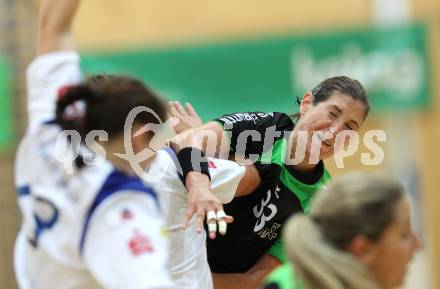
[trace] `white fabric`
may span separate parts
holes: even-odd
[[[205,220],[209,223],[211,221],[215,220],[215,221],[217,220],[217,216],[215,211],[208,211],[206,218],[208,218]]]
[[[74,52],[65,51],[48,54],[35,59],[27,71],[29,123],[28,130],[19,147],[16,160],[16,188],[29,188],[31,194],[23,193],[19,198],[19,205],[23,218],[22,226],[15,246],[15,265],[16,275],[20,289],[94,289],[103,288],[164,289],[172,287],[166,268],[166,242],[161,231],[164,227],[160,212],[153,195],[136,191],[122,191],[110,196],[98,206],[90,220],[85,240],[83,254],[80,250],[80,243],[86,217],[91,206],[102,186],[114,169],[111,164],[102,159],[98,165],[89,166],[71,173],[65,172],[63,159],[56,158],[55,149],[60,130],[56,125],[42,124],[54,118],[55,102],[60,88],[66,85],[77,84],[81,79],[78,55]],[[152,249],[143,251],[138,255],[134,254],[129,242],[134,238],[135,231],[144,238],[140,245],[150,244]],[[35,239],[37,223],[34,214],[46,223],[47,227],[39,233],[39,237]],[[136,217],[123,219],[123,210],[129,210],[131,215]],[[29,240],[38,241],[34,247]],[[48,224],[51,219],[53,224]]]
[[[155,189],[160,197],[161,205],[166,221],[166,226],[170,243],[170,253],[168,266],[177,288],[188,289],[212,289],[213,287],[211,274],[207,260],[206,251],[206,234],[204,230],[200,233],[196,233],[195,220],[195,215],[190,221],[188,228],[184,231],[181,227],[186,211],[187,194],[187,190],[183,185],[179,178],[174,161],[166,151],[162,150],[157,152],[155,159],[151,164],[146,175],[146,179]],[[224,203],[230,202],[233,198],[238,185],[246,170],[243,167],[231,161],[209,158],[212,192]]]
[[[84,261],[96,280],[106,288],[112,288],[116,289],[161,288],[169,285],[167,279],[168,274],[164,273],[164,261],[167,257],[167,250],[165,246],[163,221],[155,206],[154,200],[145,197],[138,193],[131,193],[126,192],[108,201],[99,207],[90,226],[84,252]],[[129,245],[136,236],[142,236],[146,238],[146,242],[138,242],[142,250],[138,255],[134,255],[133,251],[129,249]],[[121,213],[127,210],[134,216],[127,220],[121,218]],[[116,266],[107,266],[103,264],[121,264]]]

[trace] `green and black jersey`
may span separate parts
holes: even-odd
[[[230,154],[240,154],[256,161],[254,164],[261,176],[261,183],[254,192],[246,196],[235,198],[228,204],[224,206],[226,214],[234,216],[234,222],[228,226],[228,233],[224,236],[219,236],[214,240],[207,240],[208,261],[213,272],[220,273],[236,273],[245,272],[253,266],[265,252],[273,255],[283,262],[285,259],[280,237],[283,224],[292,214],[302,211],[308,212],[310,206],[310,202],[315,192],[331,178],[321,162],[317,165],[314,172],[306,175],[300,174],[284,163],[287,147],[287,139],[295,126],[289,116],[283,113],[267,113],[257,112],[255,113],[238,113],[224,116],[216,120],[222,125],[229,136],[231,145]]]
[[[300,279],[295,273],[293,265],[289,262],[286,263],[279,267],[274,270],[266,279],[262,289],[305,289],[304,285]]]

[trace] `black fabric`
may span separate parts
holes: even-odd
[[[295,193],[289,190],[280,180],[281,172],[286,169],[292,176],[292,171],[287,166],[273,163],[262,163],[258,161],[253,163],[261,176],[261,184],[249,195],[235,198],[229,203],[224,205],[225,213],[234,217],[234,222],[228,225],[228,233],[224,236],[217,236],[215,240],[207,239],[208,260],[212,272],[219,273],[243,273],[250,269],[280,238],[283,224],[292,214],[303,211],[300,202]],[[276,112],[267,114],[258,112],[254,113],[243,113],[224,116],[216,120],[223,124],[224,128],[230,134],[231,154],[237,153],[237,147],[244,139],[238,136],[246,130],[254,130],[262,135],[261,140],[253,141],[248,141],[245,145],[246,150],[245,155],[254,154],[260,155],[264,152],[270,151],[276,141],[282,138],[288,138],[294,127],[292,120],[285,114]],[[294,176],[301,180],[316,183],[321,177],[324,171],[322,161],[317,169],[309,176],[295,172]],[[264,136],[269,136],[271,141],[264,143]],[[273,132],[278,130],[278,134]],[[272,137],[267,135],[272,133]]]
[[[305,184],[311,185],[316,183],[322,176],[324,172],[324,165],[323,161],[319,161],[319,162],[315,167],[312,172],[306,172],[306,173],[295,170],[293,166],[286,166],[286,167],[291,175],[293,176],[298,180]]]
[[[248,157],[250,155],[259,155],[271,149],[274,142],[282,138],[287,138],[294,127],[294,123],[288,115],[284,113],[276,112],[267,113],[261,112],[245,112],[226,115],[214,120],[222,124],[229,137],[230,143],[230,153],[234,154],[238,152]],[[253,132],[257,132],[261,137],[253,140],[250,134]],[[244,145],[244,148],[237,147],[238,144]]]
[[[212,272],[219,273],[243,273],[249,270],[259,259],[264,254],[276,243],[281,236],[282,226],[289,217],[293,214],[302,211],[300,202],[293,192],[292,192],[279,181],[279,176],[281,172],[282,168],[274,164],[270,165],[264,165],[266,168],[258,167],[259,171],[262,177],[262,182],[258,188],[252,193],[246,196],[235,198],[229,203],[224,206],[225,213],[234,217],[234,222],[228,225],[228,230],[226,235],[222,236],[217,236],[215,240],[208,239],[207,244],[208,260]]]
[[[279,284],[274,283],[271,283],[267,284],[264,286],[260,288],[262,289],[279,289],[281,288],[277,285]]]
[[[204,152],[196,148],[191,147],[187,147],[180,150],[177,155],[177,159],[180,165],[182,171],[178,174],[184,186],[186,184],[185,180],[189,172],[198,172],[207,175],[211,179],[208,166],[208,161],[206,157]]]

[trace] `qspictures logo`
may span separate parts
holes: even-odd
[[[333,158],[338,168],[345,168],[344,160],[355,155],[359,150],[361,141],[368,151],[360,153],[360,162],[367,167],[381,164],[384,160],[385,154],[381,145],[386,141],[386,133],[382,130],[368,130],[362,137],[358,132],[350,130],[343,130],[336,133],[332,127],[319,131],[277,131],[274,126],[268,128],[262,133],[256,130],[244,130],[238,134],[235,149],[236,161],[243,165],[251,165],[258,160],[263,163],[272,159],[273,150],[271,150],[276,139],[285,141],[283,161],[286,165],[295,165],[307,163],[316,165],[322,158]],[[157,181],[157,175],[152,178],[148,174],[146,169],[141,164],[154,157],[157,151],[166,147],[167,140],[171,138],[174,124],[171,118],[164,123],[152,109],[142,106],[138,106],[130,111],[125,121],[122,134],[124,151],[119,153],[112,153],[117,157],[127,162],[135,174],[145,180],[152,181]],[[105,161],[107,153],[102,143],[111,141],[107,132],[103,130],[92,130],[82,139],[79,133],[73,130],[65,130],[58,135],[56,143],[56,159],[62,163],[67,173],[73,173],[75,169],[75,159],[80,156],[86,165],[98,165]],[[220,142],[220,147],[228,146],[231,140],[219,139],[216,133],[208,130],[200,130],[190,134],[193,143],[205,143],[208,150],[214,150]],[[134,131],[136,117],[141,113],[149,113],[155,117],[156,122],[143,125],[140,129]],[[152,137],[145,144],[145,148],[135,154],[132,140],[147,133]],[[247,148],[256,143],[261,143],[265,152],[263,157],[256,154],[246,154]],[[201,155],[192,154],[193,166],[200,165]],[[225,125],[226,133],[230,139],[233,123]],[[189,135],[184,133],[173,137],[176,141]],[[221,155],[220,158],[228,159],[228,155]],[[180,171],[179,163],[176,163],[176,169]]]

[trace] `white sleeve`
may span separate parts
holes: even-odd
[[[78,84],[81,80],[80,63],[79,55],[74,51],[59,51],[42,55],[34,59],[28,68],[27,73],[28,104],[29,122],[28,130],[32,131],[44,122],[54,120],[56,104],[59,90],[64,87]]]
[[[112,197],[97,208],[89,225],[83,251],[84,262],[98,282],[106,289],[167,289],[173,287],[166,268],[167,250],[167,241],[164,235],[164,225],[157,205],[152,197],[135,192],[122,192]]]
[[[221,202],[225,204],[231,202],[235,195],[236,190],[240,181],[244,175],[245,171],[245,167],[240,165],[235,162],[227,160],[212,158],[208,158],[209,171],[211,176],[211,188],[214,194]]]
[[[212,158],[208,158],[208,165],[211,178],[211,189],[215,196],[224,204],[229,203],[234,198],[236,190],[240,181],[245,173],[245,167],[240,165],[235,162],[227,160]],[[162,199],[166,198],[168,194],[178,194],[186,197],[187,193],[187,190],[181,181],[177,172],[176,163],[174,152],[171,155],[163,150],[159,150],[154,161],[150,166],[150,171],[146,174],[150,177],[147,179],[148,183],[153,185],[157,191],[162,192],[161,197]]]

